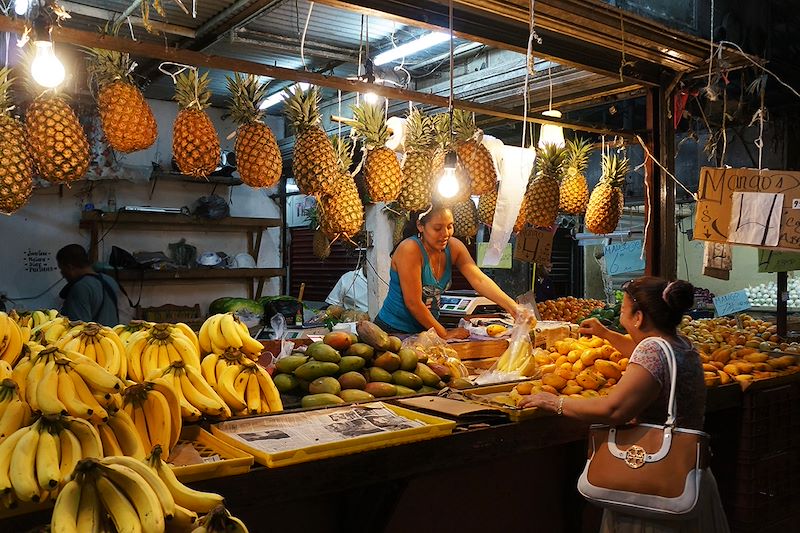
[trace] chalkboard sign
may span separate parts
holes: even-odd
[[[544,264],[549,263],[552,251],[553,233],[549,231],[542,231],[532,228],[526,228],[520,232],[517,238],[516,247],[514,253],[514,259],[531,263]]]
[[[713,302],[718,316],[723,316],[728,315],[749,309],[751,306],[747,295],[744,289],[713,298]]]
[[[632,240],[624,242],[612,244],[604,246],[604,254],[606,270],[609,275],[613,275],[631,272],[641,271],[645,269],[645,261],[641,259],[641,255],[643,244],[642,240]]]
[[[765,249],[759,249],[759,266],[758,271],[767,273],[776,272],[787,272],[796,270],[800,270],[800,253],[774,251]]]

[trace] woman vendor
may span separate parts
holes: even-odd
[[[515,317],[517,308],[516,302],[506,294],[485,274],[478,267],[463,243],[453,236],[454,224],[453,215],[449,207],[437,205],[415,216],[412,212],[411,222],[416,226],[417,234],[405,239],[397,245],[392,255],[390,274],[389,292],[374,322],[387,331],[402,333],[418,333],[433,328],[441,338],[462,338],[467,336],[463,329],[447,330],[438,322],[440,295],[449,288],[454,265],[479,294],[493,301]]]

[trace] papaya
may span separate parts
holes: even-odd
[[[360,341],[365,343],[378,350],[385,351],[390,349],[392,343],[389,338],[389,335],[378,326],[370,321],[363,320],[356,322],[356,330]]]
[[[289,392],[299,387],[299,383],[297,378],[294,375],[286,373],[278,373],[273,376],[273,381],[275,385],[279,392]]]
[[[374,396],[366,391],[358,389],[345,389],[340,392],[338,396],[346,402],[354,402],[369,401],[374,400]]]
[[[400,349],[397,353],[400,358],[401,363],[399,369],[412,372],[414,371],[419,360],[416,350],[405,348],[404,349]]]
[[[326,376],[325,377],[317,378],[309,384],[309,393],[314,394],[327,393],[335,395],[341,391],[341,386],[339,382],[335,377]]]
[[[363,390],[367,382],[366,378],[360,373],[355,371],[350,371],[339,376],[338,380],[343,390],[350,389],[358,389]]]
[[[277,361],[275,367],[278,373],[282,373],[291,374],[297,368],[308,361],[309,357],[305,355],[290,355]]]
[[[377,398],[382,397],[389,397],[397,395],[397,388],[394,384],[383,382],[374,381],[366,384],[365,391],[370,394]]]
[[[323,337],[322,342],[327,345],[340,352],[345,351],[352,345],[352,341],[349,333],[344,331],[334,331],[329,333],[328,333]]]
[[[414,373],[420,377],[422,381],[425,386],[434,387],[438,385],[441,380],[439,376],[424,363],[418,363],[415,368]]]
[[[397,354],[390,351],[386,351],[377,357],[373,362],[374,366],[381,368],[391,373],[399,369],[401,365],[401,358]]]
[[[400,385],[395,384],[396,390],[396,395],[401,396],[417,394],[416,390]]]
[[[330,362],[310,361],[302,365],[295,369],[294,375],[299,378],[310,382],[320,377],[327,376],[331,376],[339,372],[339,368],[337,364]]]
[[[342,374],[352,371],[357,371],[363,368],[366,362],[363,358],[356,356],[343,356],[339,362],[339,370]]]
[[[424,383],[421,378],[414,373],[402,370],[397,370],[392,373],[392,381],[394,384],[409,388],[413,390],[416,390],[422,387]]]
[[[370,362],[374,356],[374,348],[367,344],[358,342],[360,343],[354,343],[345,351],[343,353],[344,356],[357,356],[363,358],[366,362]]]
[[[565,387],[568,381],[563,377],[559,375],[554,373],[555,374],[547,374],[542,376],[542,381],[543,385],[549,385],[555,389],[559,390]]]
[[[390,346],[388,350],[392,352],[396,353],[400,351],[402,347],[402,342],[400,338],[395,336],[389,336],[389,338]]]
[[[301,406],[304,408],[311,408],[337,404],[341,404],[346,401],[341,398],[333,394],[325,393],[320,393],[318,394],[312,394],[304,396],[301,400]]]
[[[607,361],[602,359],[597,359],[594,364],[595,369],[606,378],[612,378],[618,381],[622,375],[622,370],[618,364],[611,361]]]
[[[365,369],[366,379],[370,382],[381,382],[390,383],[392,380],[392,374],[385,370],[379,367],[372,367]]]
[[[337,350],[323,342],[315,342],[307,347],[306,354],[318,361],[325,362],[337,363],[341,360],[341,356]]]

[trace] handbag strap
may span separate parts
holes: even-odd
[[[667,406],[667,418],[664,426],[672,427],[675,425],[677,413],[676,399],[677,371],[677,365],[674,351],[670,343],[660,337],[651,337],[651,339],[659,345],[665,353],[670,377],[670,389],[669,398]]]

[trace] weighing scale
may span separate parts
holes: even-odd
[[[468,318],[474,315],[498,315],[504,312],[502,308],[490,299],[480,296],[474,290],[455,290],[443,293],[440,302],[440,321],[443,325],[453,327],[457,326],[461,318]]]

